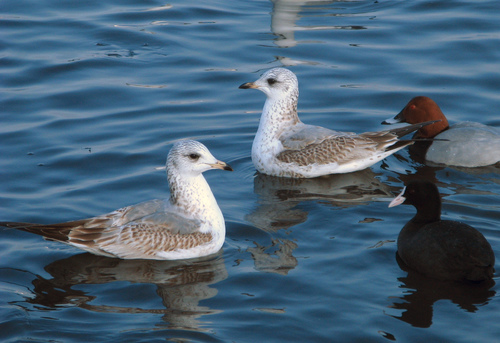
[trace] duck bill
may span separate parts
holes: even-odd
[[[405,110],[404,109],[399,113],[395,116],[395,117],[384,120],[381,124],[385,125],[389,125],[398,123],[402,123],[406,121],[403,118],[403,114],[401,113]]]
[[[213,164],[210,164],[210,166],[214,169],[219,169],[229,171],[233,171],[232,167],[226,163],[222,161],[217,160],[217,162]]]
[[[404,187],[402,191],[397,197],[392,200],[388,206],[389,208],[397,206],[403,204],[406,199],[406,197],[404,197],[404,192],[405,194],[406,187]]]
[[[240,89],[257,89],[260,87],[253,82],[248,82],[246,83],[245,83],[239,86]]]

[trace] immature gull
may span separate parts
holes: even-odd
[[[239,88],[245,89],[252,88],[260,90],[267,95],[256,136],[253,142],[252,151],[252,160],[257,170],[262,173],[282,177],[310,178],[328,174],[347,173],[364,169],[370,166],[414,142],[410,140],[399,140],[399,138],[420,128],[431,123],[422,123],[386,131],[370,132],[359,134],[331,130],[323,127],[308,125],[301,122],[297,115],[298,89],[298,81],[294,73],[284,68],[275,68],[266,72],[256,81],[242,84]]]
[[[221,249],[225,238],[225,224],[223,216],[209,186],[201,173],[210,169],[219,169],[232,171],[231,167],[225,163],[216,159],[202,143],[191,140],[185,140],[175,143],[168,155],[166,165],[171,197],[167,200],[152,200],[132,206],[122,208],[107,214],[87,219],[49,225],[13,222],[0,222],[0,226],[15,228],[44,236],[44,238],[65,243],[95,254],[126,259],[143,259],[172,260],[192,258],[213,254]]]

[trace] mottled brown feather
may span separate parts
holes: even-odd
[[[375,152],[380,145],[387,144],[387,138],[383,139],[377,136],[371,137],[364,137],[360,135],[359,137],[341,136],[327,139],[318,144],[312,144],[300,150],[286,150],[277,155],[278,160],[287,163],[296,163],[302,166],[313,164],[345,163],[359,158],[368,153]],[[359,154],[360,151],[363,155]]]
[[[198,232],[183,234],[173,233],[166,227],[153,226],[142,224],[130,224],[125,227],[118,233],[111,233],[103,232],[102,237],[93,242],[88,242],[89,246],[94,245],[105,251],[113,253],[126,247],[128,254],[140,254],[151,257],[156,255],[159,251],[166,252],[170,252],[179,249],[190,249],[201,245],[210,243],[212,239],[212,234]]]
[[[113,256],[117,250],[126,250],[131,254],[138,254],[153,257],[160,251],[170,252],[179,249],[190,249],[201,245],[210,243],[212,239],[212,234],[196,232],[192,233],[172,233],[167,225],[160,226],[141,223],[135,224],[131,223],[123,227],[117,227],[95,226],[101,224],[109,223],[109,221],[99,217],[91,220],[84,220],[48,225],[12,222],[0,222],[0,226],[18,229],[43,236],[45,239],[80,245],[99,252],[104,255]]]
[[[0,222],[0,226],[9,227],[43,236],[46,239],[63,242],[68,242],[68,236],[71,231],[75,226],[79,226],[83,224],[84,220],[48,225],[28,223],[12,222]]]
[[[299,150],[288,149],[283,151],[277,155],[277,159],[286,163],[295,163],[301,166],[306,166],[312,164],[317,164],[321,165],[333,163],[346,163],[355,160],[359,158],[363,158],[378,151],[391,150],[413,144],[413,140],[398,140],[398,138],[417,130],[423,126],[428,125],[435,121],[401,127],[386,131],[367,132],[354,136],[347,135],[328,138],[319,143],[311,144]]]

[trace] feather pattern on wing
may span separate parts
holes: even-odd
[[[153,258],[161,246],[163,251],[173,251],[179,249],[188,249],[211,242],[211,233],[203,233],[199,232],[202,223],[200,220],[187,218],[176,213],[165,210],[163,200],[154,200],[119,209],[108,214],[88,219],[48,225],[9,222],[0,224],[4,226],[18,229],[40,235],[49,240],[53,240],[77,246],[84,250],[107,256],[127,258],[128,255],[143,258]]]
[[[295,163],[301,166],[306,166],[312,164],[346,163],[361,158],[366,158],[381,150],[394,145],[397,141],[397,135],[389,131],[369,132],[363,133],[358,135],[350,132],[341,132],[327,129],[322,127],[307,125],[301,123],[301,125],[280,137],[284,150],[277,155],[277,159],[286,163]],[[412,143],[408,141],[404,141],[405,146]]]

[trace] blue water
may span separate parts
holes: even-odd
[[[264,100],[262,92],[237,89],[243,83],[255,80],[270,67],[286,66],[298,75],[301,91],[299,109],[302,121],[339,130],[360,132],[381,129],[380,121],[395,115],[414,95],[432,96],[451,122],[471,120],[500,127],[500,32],[498,1],[180,1],[112,1],[3,0],[0,5],[0,220],[51,223],[90,217],[146,200],[168,197],[165,173],[158,170],[175,140],[190,137],[204,142],[216,157],[233,165],[234,173],[211,171],[205,174],[226,218],[227,236],[223,250],[214,258],[179,262],[125,261],[99,257],[23,232],[0,228],[0,341],[5,342],[139,342],[162,341],[187,342],[384,342],[388,341],[493,342],[500,336],[499,277],[491,288],[470,288],[442,284],[410,274],[400,268],[395,255],[398,231],[415,212],[411,206],[388,209],[384,199],[395,195],[414,174],[436,182],[444,197],[443,217],[467,222],[483,232],[500,259],[500,170],[496,167],[475,169],[435,168],[413,161],[405,150],[362,172],[312,180],[287,180],[256,174],[249,155]]]

